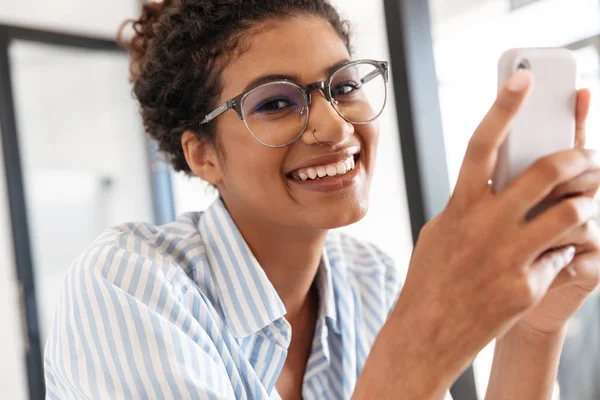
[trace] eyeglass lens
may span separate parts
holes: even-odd
[[[275,82],[261,86],[250,92],[243,99],[242,108],[246,125],[253,135],[261,142],[268,145],[279,146],[287,144],[295,140],[305,129],[308,121],[307,104],[305,96],[301,89],[292,83],[280,82]],[[386,81],[381,71],[377,66],[365,63],[361,63],[342,68],[331,77],[331,96],[335,108],[339,115],[349,122],[354,123],[367,123],[378,117],[383,110],[386,99]]]

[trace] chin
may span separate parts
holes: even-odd
[[[366,216],[368,209],[368,200],[358,200],[350,205],[333,209],[335,207],[329,207],[320,212],[318,224],[320,229],[334,229],[344,227],[358,222]]]

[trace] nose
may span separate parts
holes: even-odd
[[[316,139],[319,144],[326,144],[332,146],[338,145],[345,142],[354,132],[354,126],[345,120],[339,115],[320,90],[313,92],[309,115],[309,120],[306,129],[301,138],[303,142],[309,145],[317,144]]]

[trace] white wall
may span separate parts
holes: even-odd
[[[53,30],[69,31],[91,35],[114,38],[116,32],[123,21],[136,15],[140,4],[138,0],[56,0],[52,1],[42,0],[1,0],[0,5],[0,23],[34,27]]]

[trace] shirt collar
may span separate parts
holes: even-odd
[[[199,231],[206,248],[207,255],[212,271],[225,321],[234,336],[245,337],[255,333],[282,317],[286,312],[284,304],[243,238],[221,199],[219,198],[200,216]]]
[[[332,265],[332,261],[328,255],[327,246],[325,246],[323,250],[323,255],[318,274],[318,280],[319,296],[321,304],[320,315],[324,315],[331,323],[337,333],[341,332],[340,331],[337,321],[338,321],[337,316],[336,297],[334,291],[332,275],[332,268],[336,265]]]
[[[255,333],[284,316],[286,312],[284,304],[242,236],[221,199],[219,197],[201,216],[199,222],[199,231],[206,248],[207,255],[216,284],[219,298],[226,323],[233,334],[238,337],[245,337]],[[336,294],[333,275],[344,275],[343,260],[338,255],[341,251],[337,234],[329,236],[324,248],[317,278],[320,302],[319,318],[325,316],[332,324],[334,331],[340,332]],[[331,258],[327,251],[333,252]]]

